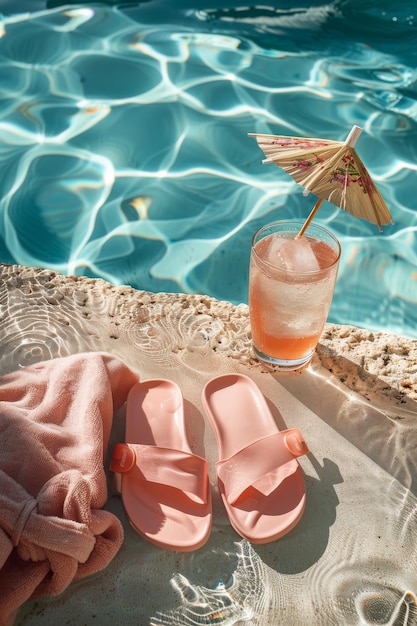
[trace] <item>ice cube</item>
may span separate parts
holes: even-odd
[[[265,260],[273,265],[280,265],[284,266],[284,263],[281,257],[280,252],[281,246],[288,240],[282,237],[272,237],[264,239],[268,243],[268,247],[264,251],[264,256]]]
[[[297,239],[286,239],[279,247],[279,251],[278,253],[286,269],[299,272],[307,272],[319,270],[320,267],[309,240],[307,237],[301,237]]]

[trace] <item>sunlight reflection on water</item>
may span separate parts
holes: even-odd
[[[107,6],[58,8],[3,20],[4,35],[0,40],[0,159],[1,195],[0,260],[50,268],[66,273],[101,277],[116,284],[126,283],[144,290],[206,293],[233,302],[246,302],[250,237],[259,226],[274,219],[306,217],[311,208],[312,198],[303,198],[300,188],[274,166],[261,165],[262,154],[246,132],[267,132],[343,139],[354,122],[365,128],[358,150],[385,198],[395,221],[380,236],[373,225],[344,214],[330,204],[322,206],[318,219],[338,236],[344,249],[330,321],[417,336],[417,265],[415,193],[417,132],[416,69],[404,59],[404,41],[384,52],[349,33],[330,42],[331,28],[337,36],[341,15],[339,4],[287,12],[265,8],[184,12],[182,26],[158,22],[150,4],[121,10]],[[316,39],[323,25],[329,26],[323,41]],[[386,25],[380,15],[374,24]]]
[[[114,625],[116,618],[126,624],[184,626],[211,624],[231,626],[242,621],[259,626],[284,622],[292,626],[340,624],[410,626],[417,623],[416,594],[416,498],[417,478],[415,404],[403,392],[342,357],[328,357],[332,364],[324,368],[316,357],[309,369],[296,376],[280,376],[249,365],[247,307],[236,307],[204,297],[142,294],[127,288],[114,289],[106,283],[63,278],[48,271],[19,270],[2,266],[0,276],[0,367],[3,374],[48,359],[86,351],[108,350],[139,371],[143,379],[155,377],[179,379],[186,395],[185,408],[190,441],[208,459],[213,489],[213,529],[207,544],[195,552],[179,553],[158,548],[138,535],[129,523],[119,497],[109,497],[106,507],[124,523],[125,539],[119,553],[101,574],[77,581],[61,595],[27,602],[19,613],[19,625],[58,623]],[[263,391],[279,428],[301,428],[311,452],[300,459],[308,495],[304,515],[293,530],[279,540],[263,545],[250,545],[233,531],[216,487],[215,464],[219,452],[201,406],[202,386],[220,372],[234,373],[244,368]],[[115,415],[107,457],[125,434],[125,411]],[[373,403],[353,391],[358,387],[373,395]],[[343,370],[341,379],[329,372]],[[340,382],[351,376],[349,387]]]

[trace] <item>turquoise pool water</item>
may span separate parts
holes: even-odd
[[[307,217],[314,200],[274,165],[263,165],[261,152],[248,131],[344,139],[354,123],[365,129],[356,146],[389,207],[395,223],[379,233],[377,228],[324,202],[316,219],[339,237],[344,251],[329,321],[417,337],[417,101],[417,9],[414,1],[380,2],[357,0],[309,3],[308,9],[280,1],[251,6],[239,2],[150,1],[135,3],[68,4],[1,1],[0,78],[0,260],[50,268],[65,273],[101,277],[113,283],[154,291],[206,293],[235,303],[246,302],[250,237],[259,226],[275,219]]]

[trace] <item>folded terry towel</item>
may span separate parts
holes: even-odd
[[[119,521],[111,512],[101,510],[107,499],[107,485],[103,462],[110,435],[113,415],[123,404],[131,387],[137,382],[138,376],[117,358],[105,353],[85,353],[40,363],[17,371],[0,378],[0,624],[11,624],[18,608],[28,599],[59,594],[75,579],[97,572],[107,565],[119,549],[123,540],[123,531]]]

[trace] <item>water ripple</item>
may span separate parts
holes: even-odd
[[[46,610],[58,611],[57,624],[80,614],[87,624],[94,614],[104,625],[113,624],[117,616],[126,622],[148,623],[151,614],[153,624],[187,626],[212,623],[231,626],[239,621],[261,626],[283,618],[292,626],[309,624],[388,625],[416,625],[416,508],[415,408],[400,398],[393,408],[393,417],[386,416],[351,392],[357,386],[333,388],[330,376],[303,379],[288,378],[286,384],[298,386],[298,392],[290,396],[286,388],[250,360],[247,306],[238,307],[203,296],[142,293],[129,287],[113,287],[106,282],[75,277],[67,279],[48,270],[0,266],[0,373],[4,374],[39,361],[78,352],[104,350],[120,357],[144,377],[179,377],[187,390],[186,412],[193,435],[193,445],[200,445],[213,470],[218,448],[201,439],[208,433],[198,404],[203,384],[221,371],[230,372],[250,364],[250,372],[287,427],[301,427],[313,452],[299,461],[303,467],[308,497],[305,513],[295,529],[279,541],[254,548],[245,541],[235,545],[236,535],[229,523],[217,490],[213,488],[213,530],[207,545],[199,551],[181,554],[164,551],[139,538],[126,520],[120,499],[110,498],[107,506],[126,522],[125,542],[121,552],[100,577],[71,587],[64,597],[36,600],[23,608],[22,622],[37,623]],[[387,410],[387,393],[398,395],[398,389],[386,390],[387,383],[375,381],[385,392],[379,399]],[[124,422],[121,414],[115,420],[115,441],[124,436]],[[319,411],[307,409],[315,397]],[[398,355],[404,357],[404,347],[398,346]],[[339,367],[333,357],[331,369]],[[345,363],[343,374],[350,376]]]
[[[358,149],[385,198],[395,221],[380,237],[371,225],[347,215],[326,202],[317,218],[340,238],[344,253],[330,321],[415,335],[417,261],[413,250],[417,223],[414,201],[416,176],[417,106],[413,39],[417,26],[408,2],[394,10],[389,3],[335,2],[313,4],[308,8],[248,7],[169,9],[163,22],[153,2],[120,8],[78,6],[58,8],[3,19],[0,43],[0,260],[48,268],[65,273],[102,277],[109,281],[151,291],[203,293],[236,303],[246,302],[250,238],[258,226],[275,219],[307,216],[312,200],[302,196],[300,188],[274,166],[262,166],[259,150],[247,136],[248,131],[344,138],[353,122],[366,128]]]

